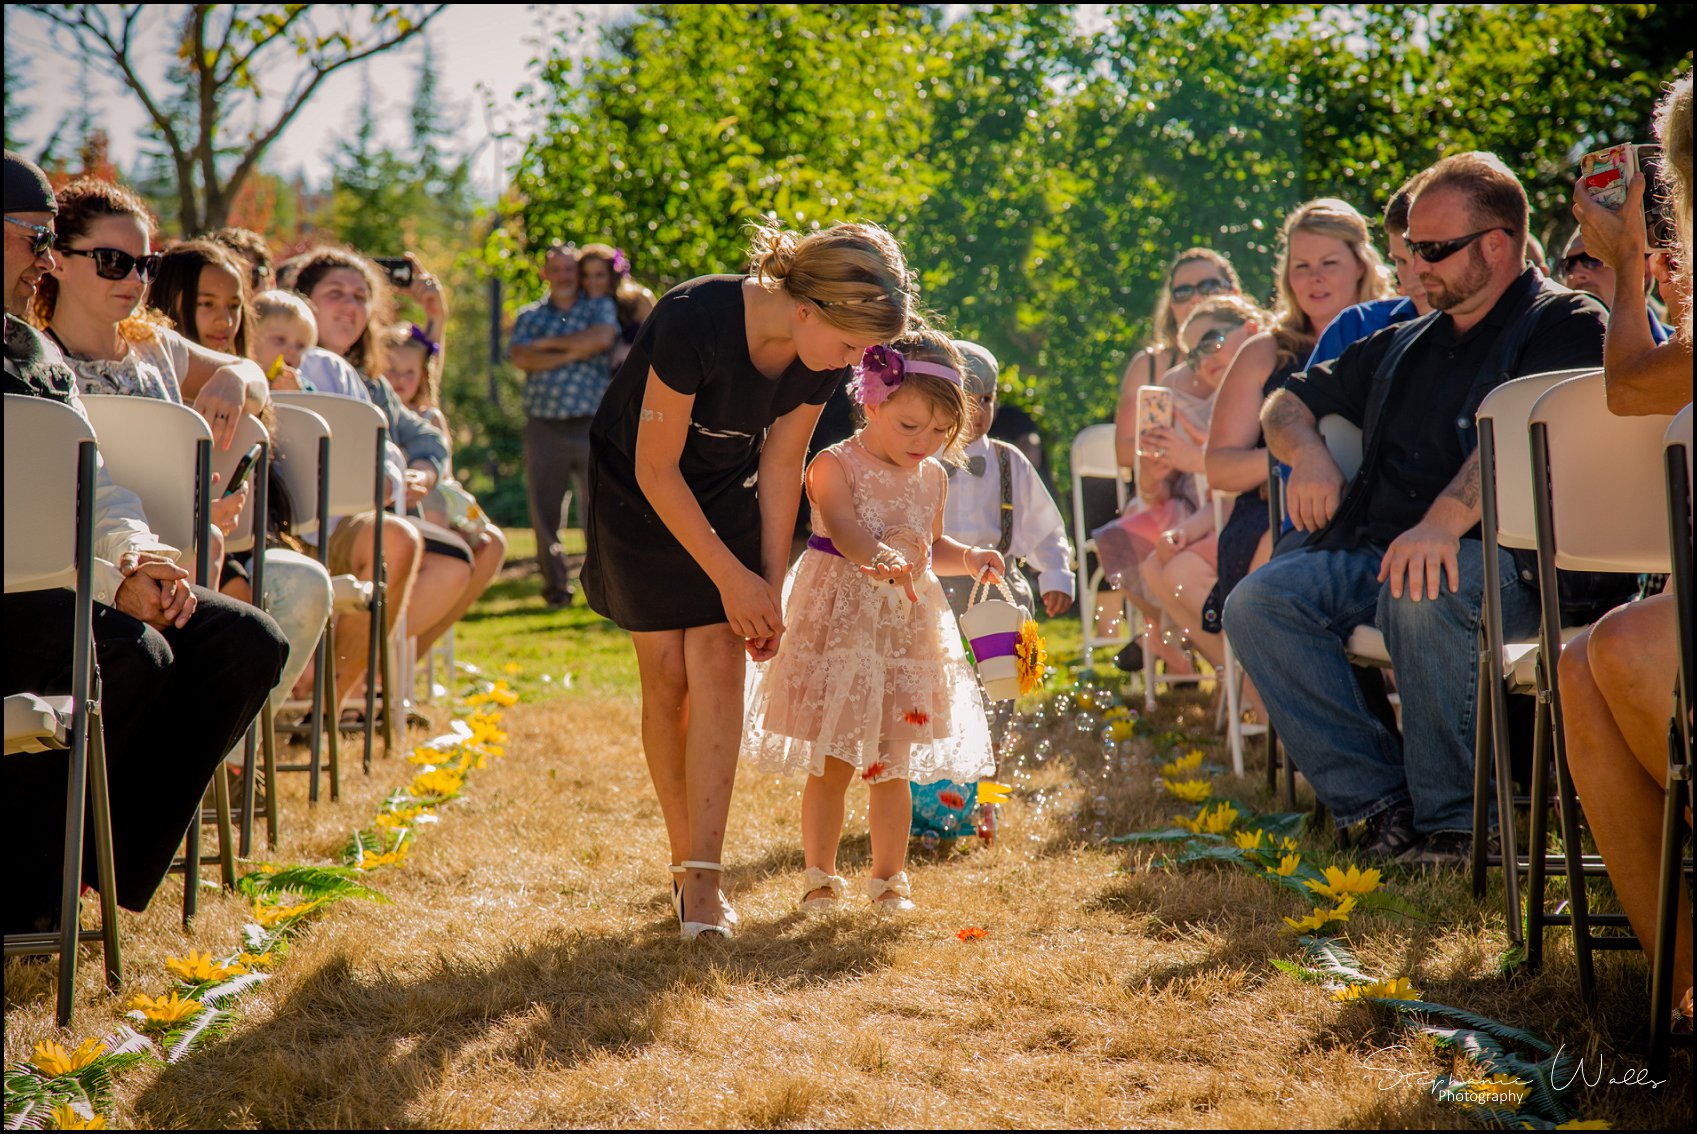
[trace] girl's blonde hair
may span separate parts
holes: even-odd
[[[427,347],[413,336],[412,324],[395,324],[386,329],[381,336],[386,362],[397,350],[412,349],[424,354],[423,379],[409,406],[416,410],[440,407],[440,377],[438,364],[441,353],[432,354]]]
[[[1152,329],[1153,349],[1158,352],[1176,349],[1181,330],[1172,309],[1171,292],[1172,282],[1179,268],[1189,263],[1201,261],[1213,263],[1232,286],[1234,292],[1241,292],[1241,282],[1232,264],[1226,256],[1212,249],[1193,247],[1178,254],[1168,265],[1152,316]]]
[[[1300,305],[1288,274],[1291,236],[1300,231],[1335,238],[1346,244],[1363,273],[1352,304],[1385,297],[1391,291],[1385,266],[1372,241],[1367,220],[1347,202],[1334,198],[1320,198],[1303,203],[1288,215],[1282,227],[1276,269],[1277,293],[1271,330],[1278,349],[1278,366],[1285,366],[1307,358],[1324,328],[1315,327]]]
[[[1200,319],[1227,323],[1235,328],[1253,322],[1261,329],[1271,325],[1272,316],[1248,299],[1240,295],[1222,295],[1208,298],[1195,308],[1185,322],[1179,333],[1180,339],[1190,325]]]
[[[311,306],[306,300],[293,292],[279,289],[273,289],[259,293],[254,299],[252,305],[255,326],[268,319],[290,319],[310,330],[315,344],[317,337],[317,328],[315,315]]]
[[[1688,72],[1670,85],[1655,114],[1655,133],[1663,148],[1664,181],[1668,187],[1668,202],[1680,240],[1674,273],[1674,284],[1684,293],[1685,307],[1679,334],[1688,345],[1693,341],[1692,309],[1693,305],[1693,115],[1692,74]]]
[[[962,440],[972,413],[962,383],[933,375],[908,371],[898,392],[910,390],[922,397],[934,411],[951,424],[941,459],[946,463],[959,465],[964,463],[964,446]],[[950,368],[964,379],[967,363],[948,335],[928,325],[920,324],[889,344],[907,360],[932,363]],[[859,413],[864,420],[864,408]]]
[[[842,223],[800,236],[772,222],[756,228],[749,255],[749,273],[763,282],[778,283],[791,298],[814,304],[828,323],[850,334],[889,343],[908,330],[914,319],[914,284],[898,242],[879,225],[864,223]]]

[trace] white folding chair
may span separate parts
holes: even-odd
[[[209,515],[212,435],[203,418],[189,407],[157,399],[118,395],[90,395],[81,400],[101,443],[101,455],[113,480],[138,496],[150,527],[164,542],[193,554],[196,585],[216,587],[210,577]],[[213,816],[220,841],[216,860],[224,888],[235,888],[235,849],[228,784],[221,764],[212,775]],[[199,837],[203,816],[188,826],[183,859],[170,869],[184,872],[183,918],[185,926],[197,911],[200,867],[210,860],[202,856]]]
[[[327,540],[322,538],[320,518],[328,511],[331,443],[331,428],[323,417],[300,405],[274,403],[275,427],[272,432],[273,470],[288,492],[293,511],[291,534],[316,541],[316,561],[328,568]],[[307,702],[285,701],[284,710],[305,710],[310,749],[309,762],[277,765],[277,772],[309,772],[309,802],[315,804],[319,800],[322,763],[327,757],[332,801],[339,799],[339,759],[338,728],[324,728],[324,706],[328,691],[326,680],[330,665],[327,655],[332,648],[333,617],[317,645],[312,698]],[[328,752],[323,751],[327,734]]]
[[[320,415],[332,432],[327,517],[345,517],[372,509],[378,518],[373,528],[373,586],[336,588],[338,613],[350,598],[363,604],[371,617],[365,696],[363,770],[369,775],[376,718],[376,692],[380,680],[384,695],[383,732],[385,756],[392,751],[395,733],[394,706],[401,700],[391,668],[390,636],[384,630],[387,602],[387,579],[383,554],[384,500],[387,494],[385,463],[388,420],[375,405],[353,398],[319,392],[276,392],[273,400],[279,405],[294,405]],[[326,703],[327,728],[337,729],[340,706],[330,703]],[[331,648],[327,689],[334,690],[334,652]],[[327,522],[319,538],[326,540],[330,526]]]
[[[1094,569],[1089,569],[1089,557],[1097,551],[1085,518],[1083,480],[1092,477],[1112,480],[1116,490],[1116,514],[1124,509],[1128,496],[1126,477],[1118,462],[1113,424],[1086,426],[1074,438],[1071,449],[1072,502],[1078,563],[1079,607],[1082,629],[1082,666],[1090,668],[1094,650],[1104,647],[1119,648],[1132,638],[1130,624],[1125,635],[1101,633],[1096,621],[1097,597],[1106,580],[1099,559]]]
[[[1511,693],[1536,697],[1535,760],[1548,760],[1548,699],[1538,695],[1544,687],[1536,640],[1505,642],[1500,605],[1499,549],[1535,549],[1536,529],[1528,424],[1533,406],[1553,385],[1595,371],[1590,368],[1526,376],[1500,385],[1481,402],[1477,414],[1480,467],[1484,582],[1481,613],[1474,795],[1472,881],[1475,898],[1485,895],[1488,868],[1513,861],[1515,868],[1505,870],[1505,914],[1511,943],[1522,943],[1519,872],[1529,866],[1517,857],[1507,698]],[[1502,855],[1488,854],[1489,805],[1494,770]]]
[[[1691,829],[1684,816],[1697,800],[1692,777],[1692,739],[1689,722],[1694,640],[1692,600],[1693,541],[1692,482],[1692,407],[1689,403],[1673,420],[1665,435],[1666,503],[1672,561],[1670,584],[1675,606],[1679,651],[1674,714],[1669,726],[1669,765],[1666,779],[1656,935],[1652,960],[1650,1074],[1666,1077],[1670,1048],[1676,1039],[1671,1030],[1674,962],[1677,937],[1678,897],[1684,874],[1682,850]],[[1692,1042],[1690,1032],[1676,1038],[1687,1047]]]
[[[107,985],[115,991],[121,978],[114,853],[93,632],[93,561],[96,448],[94,432],[73,410],[42,397],[4,396],[4,475],[8,490],[4,519],[4,591],[6,595],[74,587],[72,690],[67,698],[46,698],[28,693],[5,697],[5,755],[63,749],[68,753],[67,782],[59,930],[4,935],[4,956],[58,953],[57,1022],[68,1027],[73,1013],[77,954],[81,941],[101,941]],[[102,923],[99,931],[81,929],[80,909],[86,793],[92,796],[93,828]]]
[[[1665,496],[1664,441],[1672,416],[1616,417],[1609,411],[1602,372],[1560,382],[1537,399],[1529,418],[1538,553],[1541,617],[1539,653],[1551,706],[1551,730],[1570,912],[1581,996],[1588,1005],[1596,1002],[1592,950],[1638,948],[1635,937],[1594,934],[1593,926],[1621,924],[1625,919],[1590,913],[1581,841],[1579,803],[1568,767],[1559,682],[1554,679],[1562,643],[1557,570],[1665,574],[1671,563]],[[1544,908],[1544,821],[1548,805],[1548,769],[1535,764],[1533,771],[1529,893],[1530,912],[1541,916]],[[1541,952],[1542,927],[1529,934],[1528,961],[1534,963]]]

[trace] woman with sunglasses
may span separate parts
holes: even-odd
[[[1144,585],[1176,627],[1216,669],[1224,663],[1223,640],[1217,633],[1204,632],[1201,619],[1202,603],[1216,580],[1216,533],[1212,508],[1204,506],[1182,522],[1162,532],[1140,569]],[[1221,296],[1203,302],[1183,325],[1180,340],[1187,367],[1209,388],[1217,391],[1242,345],[1273,322],[1272,317],[1241,296]],[[1205,468],[1205,454],[1195,439],[1176,429],[1145,430],[1145,445],[1166,449],[1169,461],[1198,475]]]
[[[1154,622],[1161,618],[1161,607],[1138,578],[1139,565],[1152,549],[1159,533],[1182,520],[1197,504],[1188,490],[1191,473],[1148,451],[1138,452],[1136,406],[1139,386],[1162,385],[1175,390],[1181,409],[1174,422],[1182,430],[1189,423],[1186,435],[1193,449],[1205,433],[1215,390],[1197,376],[1179,348],[1179,329],[1201,303],[1213,297],[1240,294],[1239,278],[1227,257],[1208,248],[1190,248],[1178,254],[1170,263],[1151,318],[1152,342],[1133,356],[1124,374],[1115,419],[1119,464],[1135,469],[1138,491],[1120,517],[1095,532],[1106,574],[1126,600]],[[1162,641],[1156,644],[1157,656],[1176,672],[1189,672],[1190,662],[1182,651]],[[1117,654],[1115,663],[1128,672],[1143,668],[1142,645],[1135,639]],[[1097,616],[1104,625],[1118,621],[1119,614]],[[1087,495],[1087,511],[1098,513]],[[1103,601],[1113,603],[1112,595],[1104,594]]]
[[[144,296],[157,268],[159,256],[151,251],[153,219],[143,200],[126,188],[95,178],[81,178],[59,191],[54,269],[41,280],[32,307],[33,320],[61,347],[76,373],[83,394],[140,394],[191,405],[207,419],[217,446],[228,450],[243,412],[258,410],[270,401],[264,372],[249,360],[203,348],[169,328],[161,317],[143,312]]]
[[[1347,202],[1324,197],[1304,203],[1289,214],[1283,226],[1276,275],[1278,293],[1273,326],[1244,342],[1223,381],[1207,444],[1206,473],[1211,486],[1239,494],[1218,540],[1218,581],[1202,607],[1203,631],[1220,633],[1220,609],[1237,582],[1272,556],[1266,502],[1268,456],[1259,422],[1262,402],[1301,368],[1324,331],[1345,308],[1390,294],[1389,275],[1374,245],[1367,220]]]

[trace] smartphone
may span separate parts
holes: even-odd
[[[256,442],[243,456],[232,473],[222,495],[226,497],[240,490],[249,477],[262,449],[262,444]]]
[[[1172,428],[1174,421],[1173,397],[1171,389],[1159,386],[1145,385],[1137,389],[1137,449],[1141,455],[1144,451],[1142,436],[1152,428]]]
[[[403,257],[372,257],[373,261],[386,272],[392,285],[400,289],[409,288],[413,281],[413,269],[410,261]]]
[[[1583,155],[1580,160],[1580,177],[1587,193],[1599,204],[1612,211],[1619,211],[1626,199],[1627,189],[1632,179],[1640,171],[1639,150],[1646,148],[1631,144],[1620,144]]]

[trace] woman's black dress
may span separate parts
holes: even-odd
[[[1203,630],[1210,633],[1222,633],[1221,615],[1226,597],[1248,573],[1261,538],[1269,529],[1268,498],[1264,484],[1259,491],[1239,494],[1222,530],[1218,533],[1217,552],[1217,582],[1204,602],[1202,613]],[[1275,370],[1263,384],[1262,401],[1284,386],[1301,368],[1293,364]],[[1265,444],[1263,436],[1258,435],[1257,446]]]
[[[727,621],[717,587],[656,513],[637,482],[634,463],[640,412],[650,369],[672,390],[695,397],[688,437],[678,466],[717,536],[751,571],[761,572],[761,526],[757,481],[761,448],[769,425],[803,404],[822,405],[849,374],[848,370],[812,371],[798,359],[775,380],[760,374],[748,354],[742,275],[716,275],[690,280],[665,293],[645,322],[600,405],[590,430],[589,502],[586,526],[587,553],[580,580],[590,607],[630,632],[678,629]]]

